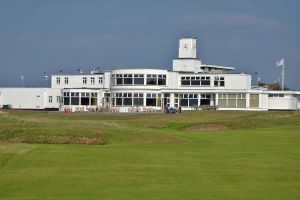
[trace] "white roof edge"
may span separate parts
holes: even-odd
[[[206,64],[202,64],[201,67],[208,67],[217,68],[224,69],[233,70],[237,68],[234,67],[228,67],[222,66],[212,65]]]

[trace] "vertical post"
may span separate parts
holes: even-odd
[[[24,76],[19,77],[21,78],[21,83],[23,89],[24,86],[23,82],[24,80]]]
[[[282,72],[282,92],[284,89],[284,74],[285,76],[284,72],[285,68],[284,57],[283,59]]]

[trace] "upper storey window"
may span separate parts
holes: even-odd
[[[153,75],[149,74],[147,76],[147,82],[146,80],[147,85],[157,85],[157,75],[151,74]]]
[[[68,77],[65,77],[64,79],[64,83],[67,84],[69,83],[69,81]]]
[[[166,85],[166,80],[167,76],[165,75],[149,74],[145,76],[144,74],[116,74],[115,76],[114,74],[114,79],[115,85],[155,85]]]
[[[144,75],[142,74],[134,74],[134,85],[144,85]]]
[[[214,80],[214,86],[217,87],[224,87],[225,85],[225,81],[224,77],[215,77]]]
[[[101,77],[98,78],[98,83],[101,84],[103,83],[103,78]]]
[[[60,77],[57,77],[56,79],[56,83],[59,84],[60,84]]]
[[[132,74],[125,74],[123,75],[124,79],[124,85],[132,85],[133,83],[133,81]]]
[[[181,77],[181,85],[184,86],[210,86],[210,77],[206,77],[202,76],[203,77],[197,76],[184,76],[186,77]]]
[[[83,84],[87,84],[87,78],[85,77],[83,77]]]
[[[90,79],[91,84],[95,84],[95,79],[96,78],[92,77]]]
[[[166,75],[158,75],[158,85],[166,85]]]

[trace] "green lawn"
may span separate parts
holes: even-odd
[[[65,115],[58,113],[36,112],[20,112],[0,113],[0,199],[10,200],[15,199],[62,199],[79,200],[106,199],[144,199],[215,199],[242,199],[257,200],[261,199],[280,200],[300,200],[300,112],[230,112],[200,111],[171,115],[162,114],[142,115],[117,115],[77,114]],[[54,144],[56,143],[71,143],[69,144]]]

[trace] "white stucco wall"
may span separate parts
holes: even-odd
[[[10,104],[13,109],[37,109],[54,108],[58,108],[60,103],[56,101],[57,96],[60,96],[60,89],[44,88],[0,88],[1,96],[1,102],[0,106],[6,105]],[[52,103],[49,102],[49,96],[52,96]]]

